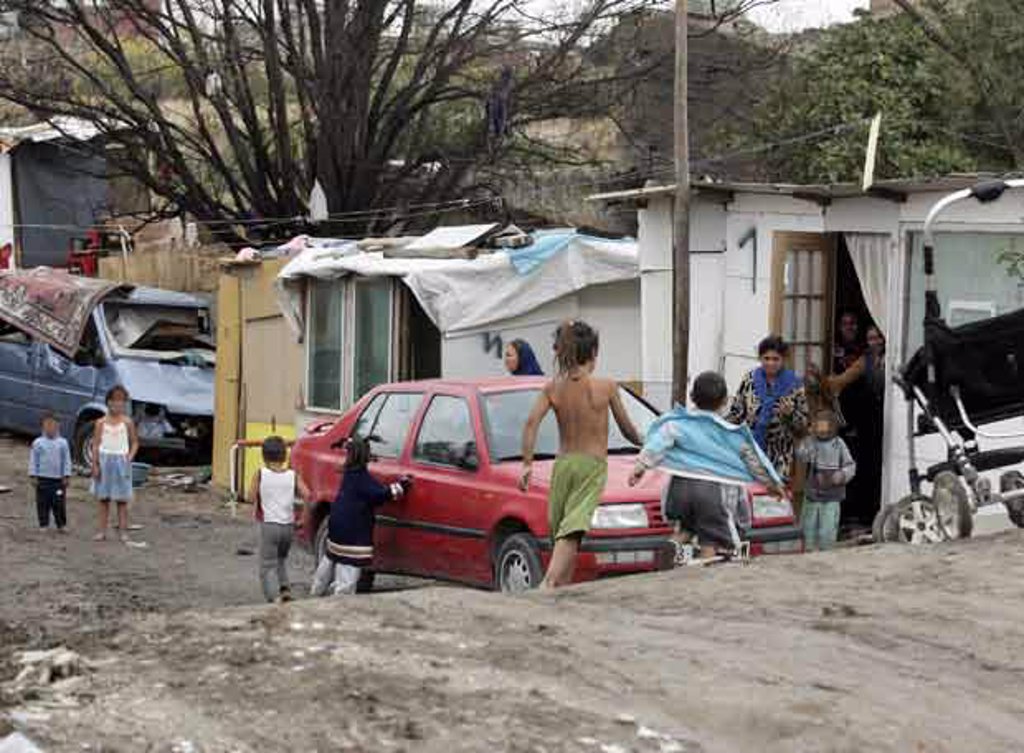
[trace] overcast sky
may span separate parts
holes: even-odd
[[[750,14],[753,20],[773,31],[794,31],[802,28],[824,26],[836,22],[850,20],[854,9],[868,6],[870,0],[779,0],[776,4],[755,9]]]

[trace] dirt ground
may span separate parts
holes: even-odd
[[[84,675],[19,695],[0,695],[0,727],[14,725],[47,751],[224,753],[258,751],[592,751],[596,753],[730,751],[1016,751],[1024,740],[1024,661],[1024,535],[1016,531],[933,548],[873,547],[621,579],[517,598],[458,588],[419,588],[340,600],[303,600],[287,606],[259,605],[253,558],[235,553],[256,543],[251,525],[224,517],[213,495],[181,495],[146,489],[137,507],[146,551],[88,542],[91,526],[62,539],[34,532],[23,492],[0,496],[0,683],[11,680],[15,651],[66,645],[91,662]],[[0,441],[0,475],[22,468],[23,447]],[[75,523],[92,517],[84,499],[73,507]],[[296,574],[309,566],[296,557]]]

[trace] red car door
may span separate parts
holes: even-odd
[[[369,469],[375,478],[385,484],[393,483],[409,471],[402,463],[410,432],[423,399],[423,394],[419,392],[382,392],[369,403],[357,422],[351,435],[370,439],[373,456]],[[399,531],[396,524],[402,513],[404,502],[387,502],[378,512],[375,534],[375,569],[385,572],[405,572],[407,555],[399,539]]]
[[[469,399],[459,395],[435,394],[426,406],[411,452],[409,467],[414,480],[412,489],[403,506],[397,545],[407,553],[419,573],[448,579],[472,582],[486,582],[489,569],[486,529],[479,524],[480,493],[478,476],[480,471],[479,445]]]

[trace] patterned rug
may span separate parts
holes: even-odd
[[[63,271],[42,267],[34,269],[0,273],[0,320],[48,344],[70,358],[74,357],[92,311],[100,300],[114,290],[127,287],[115,282],[71,275]]]

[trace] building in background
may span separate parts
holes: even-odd
[[[800,373],[813,363],[829,371],[839,316],[848,310],[858,314],[862,333],[868,324],[876,324],[887,339],[886,390],[880,453],[882,498],[892,503],[908,493],[905,403],[891,385],[893,373],[921,346],[924,309],[924,281],[920,227],[933,203],[948,193],[975,184],[981,177],[975,175],[920,181],[885,181],[866,193],[854,185],[780,185],[729,183],[695,184],[691,212],[691,301],[689,355],[690,377],[706,369],[722,372],[732,390],[757,363],[756,344],[769,333],[782,334],[791,344],[791,365]],[[1009,194],[993,204],[962,203],[946,214],[937,230],[936,261],[942,311],[953,326],[1024,307],[1024,281],[998,260],[1024,255],[1024,197]],[[639,228],[641,378],[645,396],[659,408],[667,407],[672,379],[672,222],[674,186],[653,187],[596,196],[591,200],[637,211]],[[946,446],[934,436],[921,441],[916,449],[924,465],[946,460]],[[1011,432],[1009,424],[992,430]]]
[[[231,446],[240,439],[259,440],[273,432],[287,437],[311,423],[339,416],[375,386],[386,382],[438,378],[475,378],[504,375],[503,349],[512,339],[523,338],[532,345],[545,371],[551,371],[553,334],[559,323],[569,318],[584,318],[602,333],[602,372],[639,390],[640,356],[640,305],[636,242],[593,238],[568,230],[536,234],[531,245],[515,250],[467,251],[461,240],[445,245],[442,234],[465,235],[466,227],[445,227],[420,238],[351,241],[311,240],[311,246],[292,259],[226,263],[221,278],[218,308],[218,359],[214,478],[221,487],[230,484]],[[258,464],[255,451],[248,451],[238,479],[244,479]],[[489,232],[491,226],[471,226],[467,238]]]
[[[74,266],[73,254],[88,247],[99,248],[108,244],[107,231],[117,229],[119,217],[144,213],[149,207],[149,192],[137,181],[113,175],[100,149],[83,149],[81,145],[103,137],[92,123],[70,119],[55,119],[23,127],[0,128],[0,260],[25,268],[41,266],[62,267]],[[83,272],[95,275],[97,270],[93,264]]]

